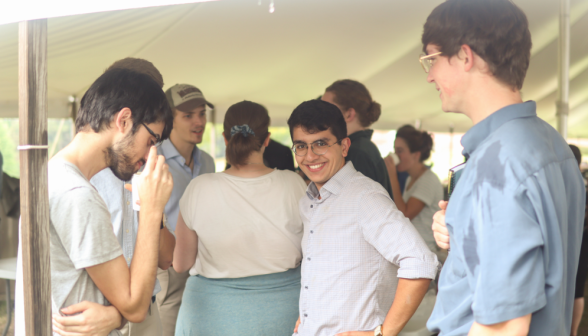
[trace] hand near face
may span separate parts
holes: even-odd
[[[437,244],[440,248],[448,250],[450,247],[449,233],[445,221],[445,215],[448,202],[446,201],[440,201],[439,206],[442,210],[437,211],[433,217],[433,221],[432,228],[434,235],[435,240]]]
[[[151,147],[144,171],[140,174],[143,180],[140,185],[139,192],[139,197],[141,200],[141,206],[154,211],[158,213],[162,213],[166,204],[168,201],[173,188],[173,179],[168,166],[165,162],[165,158],[161,155],[157,155],[157,150],[155,147]]]

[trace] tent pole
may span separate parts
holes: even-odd
[[[569,75],[570,53],[570,0],[560,0],[559,32],[558,47],[558,85],[556,107],[557,125],[557,129],[564,139],[567,139],[568,133],[569,98]]]
[[[52,336],[51,319],[51,299],[49,235],[49,218],[47,160],[47,147],[48,142],[47,133],[47,19],[33,20],[19,23],[19,138],[20,164],[21,234],[24,304],[25,312],[25,327],[27,336]]]

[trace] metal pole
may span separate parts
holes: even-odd
[[[568,127],[569,103],[569,82],[570,36],[570,0],[560,0],[559,32],[558,47],[558,85],[556,107],[557,125],[557,129],[564,139],[567,139]]]

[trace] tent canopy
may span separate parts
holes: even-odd
[[[421,50],[420,37],[426,17],[441,0],[398,1],[378,0],[275,0],[275,13],[269,13],[270,0],[222,0],[209,2],[114,11],[53,18],[48,19],[48,96],[50,117],[68,117],[68,96],[81,97],[94,80],[114,61],[128,56],[144,58],[154,63],[163,75],[166,88],[177,83],[190,83],[202,89],[208,100],[215,104],[220,118],[231,104],[246,99],[264,104],[270,112],[273,126],[284,125],[291,111],[302,101],[318,97],[334,80],[346,78],[358,79],[367,86],[375,100],[382,104],[382,115],[373,128],[390,129],[419,120],[423,129],[444,132],[453,126],[456,131],[465,131],[472,125],[467,117],[441,112],[438,94],[433,85],[426,83],[426,76],[417,60]],[[533,40],[532,59],[523,90],[523,99],[537,101],[539,116],[555,125],[555,104],[557,85],[557,47],[559,3],[555,0],[514,0],[528,16]],[[588,0],[571,0],[570,113],[569,137],[588,137],[588,39],[584,36],[588,30]],[[0,24],[0,117],[18,117],[18,23]]]

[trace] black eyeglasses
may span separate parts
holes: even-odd
[[[141,123],[146,129],[150,134],[152,136],[156,139],[155,143],[152,145],[158,147],[161,143],[162,142],[161,137],[152,131],[146,124],[142,123]]]
[[[320,156],[326,154],[326,153],[330,147],[341,142],[340,140],[329,146],[324,140],[318,140],[310,144],[311,149],[313,153]],[[293,144],[292,149],[295,154],[299,156],[304,156],[307,154],[309,145],[303,142],[300,142]]]

